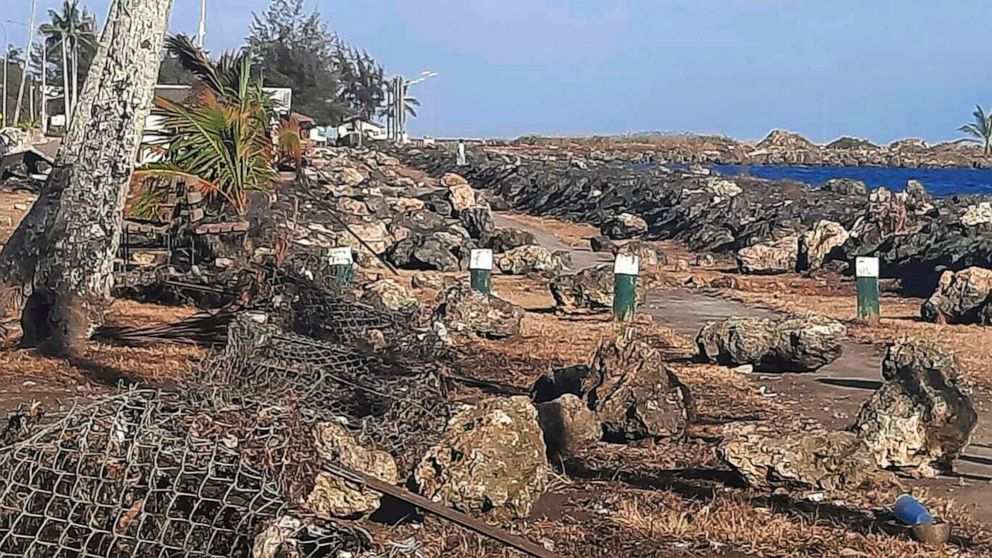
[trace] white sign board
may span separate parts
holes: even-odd
[[[50,126],[55,127],[66,127],[66,116],[63,114],[58,114],[50,116]]]
[[[614,270],[614,275],[630,275],[635,276],[639,275],[639,257],[631,254],[621,254],[616,255]]]
[[[329,261],[330,265],[352,265],[353,261],[352,248],[349,246],[333,248],[329,249]]]
[[[875,257],[858,257],[856,260],[856,277],[870,277],[879,278],[879,259]]]
[[[493,252],[489,249],[472,249],[470,255],[470,259],[469,270],[484,270],[491,271],[493,266]]]

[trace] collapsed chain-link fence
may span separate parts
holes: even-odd
[[[226,346],[214,352],[194,370],[188,383],[176,391],[137,390],[95,400],[38,423],[28,413],[15,414],[0,432],[0,556],[114,558],[154,556],[185,558],[356,556],[373,545],[365,531],[314,517],[294,506],[309,495],[322,461],[315,446],[314,425],[331,420],[344,424],[361,443],[392,453],[402,474],[408,474],[444,430],[449,415],[444,378],[449,349],[431,332],[418,327],[416,316],[376,308],[355,300],[348,290],[325,284],[291,269],[279,268],[258,273],[237,308],[168,326],[116,332],[117,339],[206,339]]]
[[[396,458],[401,471],[407,471],[441,435],[449,416],[443,381],[437,363],[390,359],[388,353],[320,340],[285,331],[276,326],[260,323],[268,316],[245,314],[234,319],[229,327],[227,349],[208,360],[200,383],[227,396],[240,396],[276,404],[292,401],[315,420],[334,420],[342,422],[362,441],[389,452]]]
[[[248,405],[226,408],[208,400],[154,391],[136,391],[103,398],[79,407],[27,437],[0,450],[0,557],[85,557],[104,558],[161,556],[199,558],[249,556],[256,537],[311,489],[319,462],[312,438],[295,411],[274,406]],[[300,556],[337,556],[340,551],[358,552],[371,546],[367,535],[356,529],[314,520],[298,523],[293,536]]]

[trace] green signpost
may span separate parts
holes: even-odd
[[[636,255],[622,254],[617,254],[614,269],[614,291],[613,310],[615,317],[618,321],[625,322],[633,320],[636,309],[636,296],[637,280],[639,273],[639,259]]]
[[[858,319],[874,321],[880,318],[879,271],[879,259],[874,257],[857,257],[856,262],[857,295]]]
[[[470,254],[470,283],[473,290],[487,294],[491,294],[491,275],[493,263],[493,254],[491,249],[473,249]]]
[[[348,246],[343,247],[337,247],[329,249],[329,265],[332,276],[337,284],[343,286],[350,286],[354,279],[354,264],[352,248]]]

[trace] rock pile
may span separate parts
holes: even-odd
[[[858,436],[871,450],[880,466],[904,469],[919,476],[933,476],[937,470],[950,470],[952,460],[958,457],[968,445],[977,422],[977,415],[970,397],[963,386],[952,355],[932,342],[899,342],[888,349],[882,365],[882,375],[885,383],[862,407],[856,419],[855,430]]]
[[[906,293],[930,295],[944,270],[959,271],[972,266],[992,268],[992,224],[986,223],[984,204],[992,203],[980,196],[930,197],[919,183],[910,182],[902,193],[876,188],[866,201],[867,187],[858,181],[834,180],[819,188],[790,182],[734,177],[732,189],[717,177],[651,165],[633,167],[625,157],[571,156],[573,164],[564,159],[529,156],[518,150],[512,156],[493,152],[474,155],[469,166],[457,168],[474,186],[493,192],[512,207],[533,213],[592,223],[613,238],[672,238],[684,241],[690,250],[735,253],[742,251],[741,266],[746,272],[771,273],[810,269],[836,261],[848,263],[858,256],[879,256],[883,277],[899,278]],[[748,158],[750,164],[765,162],[802,162],[812,164],[858,157],[862,149],[874,164],[899,166],[910,160],[922,164],[936,150],[911,143],[878,150],[850,141],[833,147],[796,151],[797,138],[779,132],[757,151],[727,147],[727,152]],[[455,168],[450,154],[438,149],[420,148],[400,152],[403,160],[438,177]],[[612,247],[596,238],[594,249],[612,251]]]
[[[839,322],[812,314],[775,319],[769,318],[731,318],[706,324],[699,332],[696,339],[700,357],[706,361],[729,366],[752,365],[756,371],[771,372],[806,372],[816,370],[838,359],[842,353],[842,341],[846,336],[846,327]]]

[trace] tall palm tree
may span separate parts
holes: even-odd
[[[48,10],[50,22],[41,26],[41,32],[47,37],[49,49],[57,48],[61,49],[63,88],[63,97],[67,118],[71,115],[78,99],[80,48],[94,48],[96,43],[96,24],[94,18],[84,9],[80,8],[78,0],[64,0],[60,11]]]
[[[987,156],[992,150],[992,115],[987,115],[980,105],[976,105],[976,109],[973,114],[974,122],[961,126],[958,130],[972,136],[968,141],[976,143],[982,143],[984,146],[984,152]]]

